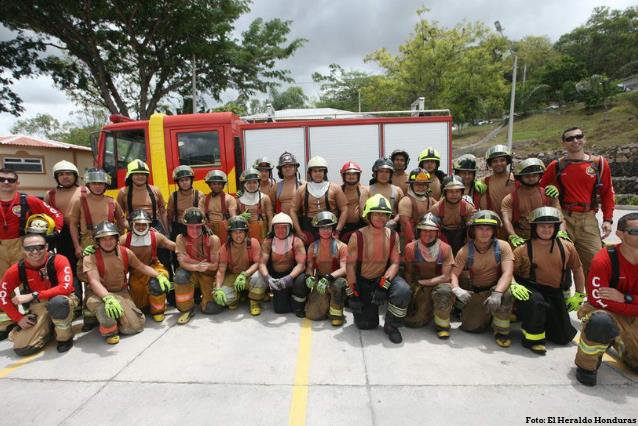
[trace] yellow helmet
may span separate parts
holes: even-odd
[[[33,214],[27,219],[25,227],[25,234],[40,234],[46,237],[53,235],[55,228],[55,221],[49,216],[45,214]]]
[[[129,179],[130,175],[136,173],[141,173],[145,174],[150,175],[150,170],[148,166],[144,161],[140,160],[132,160],[127,166],[127,170],[126,179]]]
[[[366,201],[362,217],[367,218],[370,213],[375,212],[387,214],[388,216],[392,214],[392,208],[390,203],[387,198],[380,194],[375,194]]]
[[[482,225],[487,225],[492,226],[497,228],[501,226],[502,222],[498,214],[490,210],[477,210],[472,216],[469,222],[470,227]]]

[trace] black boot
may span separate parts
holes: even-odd
[[[63,353],[68,351],[72,346],[73,348],[74,341],[73,343],[73,338],[69,339],[69,340],[57,343],[57,350],[59,353]]]
[[[8,331],[0,331],[0,341],[1,341],[5,340],[8,336]]]
[[[577,367],[576,376],[577,380],[582,384],[588,386],[595,386],[597,382],[597,371],[591,371],[587,370]]]
[[[392,343],[399,344],[403,341],[402,336],[398,328],[397,328],[390,323],[386,320],[386,321],[383,328],[384,332],[388,335],[389,339]]]

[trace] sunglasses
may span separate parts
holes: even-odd
[[[19,180],[16,178],[4,177],[0,177],[0,182],[3,183],[10,183],[12,184],[17,182]]]
[[[623,232],[625,232],[633,236],[634,236],[638,235],[638,228],[630,228],[632,229],[627,229]]]
[[[564,140],[564,141],[569,142],[571,142],[575,140],[581,140],[584,138],[584,134],[581,133],[581,134],[574,135],[566,137]]]
[[[38,245],[24,246],[23,249],[27,252],[31,252],[29,253],[35,252],[39,252],[45,250],[47,246],[46,244],[40,244],[42,245]]]

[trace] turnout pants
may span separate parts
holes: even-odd
[[[239,274],[226,274],[221,288],[226,295],[227,301],[226,305],[220,305],[215,302],[214,306],[210,306],[211,315],[221,313],[224,309],[226,307],[238,304],[240,299],[240,293],[235,288],[234,284],[236,279]],[[248,299],[255,301],[262,301],[264,298],[267,285],[266,284],[259,273],[255,272],[250,278],[247,283],[245,291],[248,293]]]
[[[127,288],[118,292],[109,292],[109,294],[115,297],[121,305],[123,309],[123,314],[117,320],[106,316],[105,305],[101,298],[94,295],[90,296],[87,301],[87,306],[90,311],[94,313],[98,320],[100,334],[105,337],[121,334],[126,335],[135,334],[143,331],[144,327],[145,316],[140,309],[136,307]]]
[[[566,227],[568,233],[573,242],[583,266],[583,271],[587,278],[593,256],[602,248],[602,243],[599,226],[598,222],[593,211],[587,212],[571,212],[562,210]]]
[[[34,315],[36,318],[36,325],[27,329],[22,329],[18,327],[13,328],[9,335],[9,340],[13,342],[13,348],[16,354],[23,356],[30,355],[39,351],[47,344],[52,336],[51,329],[54,329],[56,341],[61,342],[65,342],[73,338],[72,324],[73,314],[73,310],[78,303],[76,295],[73,294],[69,296],[56,296],[50,300],[30,304],[29,311],[26,315]]]
[[[303,314],[306,301],[307,289],[305,283],[306,273],[302,273],[293,280],[292,286],[282,290],[273,290],[273,309],[275,313],[288,313],[293,312]],[[281,278],[289,274],[290,271],[283,273],[275,273],[274,271],[270,273],[273,278]]]
[[[495,334],[509,335],[510,330],[510,316],[513,305],[513,299],[509,291],[504,292],[501,300],[501,304],[493,316],[484,304],[495,288],[495,286],[485,288],[470,288],[474,293],[468,303],[460,307],[461,311],[461,329],[470,332],[482,332],[491,324],[493,330]]]
[[[68,225],[65,223],[56,241],[55,245],[56,253],[64,255],[68,259],[73,272],[75,293],[78,299],[79,300],[83,300],[83,288],[77,277],[77,266],[78,260],[76,256]]]
[[[435,286],[422,286],[415,282],[412,286],[412,295],[408,307],[407,315],[404,322],[407,327],[422,327],[428,324],[434,317],[434,325],[437,330],[450,330],[450,314],[454,303],[455,297],[451,290],[450,284],[439,284]]]
[[[78,287],[82,287],[84,285],[83,299],[81,300],[83,321],[85,325],[97,325],[98,321],[94,313],[90,311],[87,306],[87,301],[93,294],[88,283],[88,278],[83,269],[83,258],[81,257],[77,260],[76,272],[77,270]],[[80,239],[80,244],[83,250],[90,245],[95,245],[96,244],[89,232],[87,234],[83,234]]]
[[[582,323],[582,327],[575,362],[577,366],[590,371],[596,371],[606,350],[612,346],[616,349],[623,362],[632,370],[638,372],[638,318],[620,315],[596,308],[585,302],[578,312],[578,316]]]
[[[215,280],[216,272],[190,272],[180,267],[175,274],[175,297],[177,309],[181,312],[187,312],[194,309],[194,295],[196,286],[200,288],[201,294],[200,308],[203,314],[210,314],[214,313],[216,305],[212,297],[212,292],[215,286]]]
[[[336,278],[329,286],[325,293],[322,295],[315,289],[309,291],[306,285],[307,295],[305,310],[305,317],[314,321],[322,320],[328,317],[331,319],[344,319],[343,308],[345,300],[345,290],[347,283],[344,278]]]
[[[0,239],[0,279],[9,267],[20,260],[22,257],[21,238],[16,238],[14,239]],[[8,329],[13,323],[8,315],[4,311],[0,310],[0,331],[7,331]],[[13,295],[7,295],[11,297]]]
[[[221,220],[223,221],[214,221],[210,222],[210,226],[213,233],[219,237],[222,244],[227,241],[228,235],[227,226],[228,224],[226,220]]]
[[[159,288],[151,288],[150,283],[151,277],[137,272],[133,270],[130,275],[129,286],[129,291],[132,299],[135,304],[140,310],[144,310],[150,306],[150,312],[152,315],[165,313],[166,307],[166,294]],[[150,266],[161,274],[168,276],[168,272],[162,263],[155,261]]]
[[[372,297],[374,292],[378,287],[380,277],[372,279],[368,279],[358,275],[355,290],[360,294],[351,298],[350,306],[354,316],[355,325],[360,329],[371,329],[376,328],[379,324],[379,306],[372,303]],[[391,281],[387,293],[386,322],[395,327],[399,327],[403,325],[411,295],[410,287],[404,279],[397,275]]]

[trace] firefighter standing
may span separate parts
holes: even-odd
[[[420,220],[431,208],[436,202],[429,194],[428,188],[431,178],[428,172],[423,169],[416,168],[410,172],[407,183],[409,187],[406,194],[401,200],[398,207],[401,233],[405,244],[413,241],[417,238],[416,225]]]
[[[344,163],[340,171],[343,183],[341,187],[347,200],[348,212],[345,225],[340,235],[341,241],[347,244],[352,232],[367,225],[362,218],[362,213],[364,208],[365,202],[369,197],[369,188],[360,183],[360,179],[362,171],[361,166],[355,162],[349,161]]]
[[[577,331],[571,324],[568,311],[578,310],[584,299],[584,276],[578,255],[572,243],[558,238],[559,227],[561,222],[560,210],[553,207],[539,207],[529,213],[529,223],[531,227],[531,240],[514,250],[515,265],[514,272],[516,282],[511,285],[510,290],[514,298],[518,317],[521,321],[521,329],[523,336],[522,344],[533,352],[542,355],[546,353],[545,340],[561,345],[571,342]],[[565,299],[562,290],[563,284],[572,270],[576,289],[575,295]]]
[[[5,272],[0,285],[0,309],[5,312],[18,327],[13,328],[9,336],[16,354],[23,356],[33,354],[45,347],[51,336],[51,328],[54,327],[57,344],[57,351],[61,353],[69,350],[73,345],[73,331],[71,327],[74,306],[77,305],[77,299],[73,292],[73,274],[68,260],[62,255],[56,255],[48,252],[48,247],[44,234],[29,234],[22,238],[21,247],[23,254],[23,259],[13,265]],[[16,288],[20,288],[20,295],[10,296]],[[25,309],[25,314],[20,313],[18,308],[21,304]]]
[[[408,180],[409,176],[406,172],[407,168],[409,164],[410,160],[409,154],[405,150],[401,149],[396,149],[391,153],[390,160],[392,161],[394,168],[394,173],[392,178],[393,184],[397,185],[402,190],[405,195],[408,190]]]
[[[170,239],[174,241],[177,236],[185,232],[185,226],[181,220],[186,209],[190,207],[198,207],[203,210],[205,195],[197,189],[193,188],[194,172],[190,166],[184,165],[180,165],[174,169],[172,177],[179,189],[172,193],[168,201],[167,214],[167,220],[170,226]]]
[[[262,244],[262,251],[259,269],[263,279],[273,292],[273,307],[275,313],[287,313],[294,311],[295,315],[301,318],[305,316],[304,307],[306,299],[305,271],[306,253],[302,240],[294,235],[292,231],[293,226],[292,219],[284,213],[279,213],[273,217],[272,230]]]
[[[299,178],[299,174],[298,169],[300,165],[293,154],[284,151],[279,158],[277,167],[279,180],[276,184],[275,188],[274,207],[274,213],[278,213],[282,212],[289,216],[297,190],[302,183]]]
[[[224,189],[227,183],[227,176],[222,170],[210,170],[205,177],[205,182],[209,185],[211,192],[206,195],[204,202],[204,213],[208,224],[213,232],[221,241],[225,241],[227,237],[227,220],[231,217],[237,215],[237,202],[235,198],[225,193]]]
[[[175,250],[180,266],[174,276],[176,308],[182,313],[176,322],[180,325],[185,325],[194,316],[195,288],[199,288],[201,292],[200,310],[205,314],[212,314],[217,312],[212,292],[215,286],[215,278],[219,262],[220,238],[216,235],[209,235],[208,231],[205,226],[205,215],[199,208],[191,207],[186,210],[182,220],[186,227],[186,232],[177,237]]]
[[[634,371],[638,371],[638,332],[636,328],[636,319],[638,312],[638,213],[634,212],[624,215],[619,221],[616,234],[622,242],[618,245],[602,249],[594,256],[586,283],[587,301],[578,312],[578,316],[582,323],[582,329],[575,361],[577,367],[576,376],[579,382],[592,387],[597,383],[597,372],[604,354],[609,347],[614,346],[625,365]]]
[[[438,238],[439,230],[439,221],[433,214],[429,213],[422,216],[416,227],[418,239],[406,245],[404,257],[406,281],[411,285],[412,294],[405,322],[408,327],[422,327],[429,323],[433,317],[437,336],[442,339],[448,338],[450,333],[450,313],[452,309],[454,298],[450,281],[451,270],[454,265],[454,257],[450,246]]]
[[[492,174],[485,177],[483,181],[487,188],[481,199],[479,208],[494,211],[502,218],[501,208],[502,200],[516,189],[516,185],[515,181],[511,176],[512,152],[504,145],[496,145],[489,148],[485,154],[486,166],[492,170]],[[504,228],[499,228],[498,233],[498,238],[506,240],[507,236]]]
[[[350,300],[349,305],[354,315],[355,326],[360,329],[372,329],[377,327],[379,323],[378,308],[387,301],[388,305],[383,329],[393,343],[398,344],[402,342],[402,336],[398,328],[402,325],[410,298],[410,288],[403,278],[398,275],[400,261],[399,240],[396,232],[386,227],[386,223],[393,213],[389,200],[377,193],[366,201],[363,216],[369,225],[353,233],[348,244],[347,277]]]
[[[330,317],[332,326],[341,326],[345,320],[343,309],[346,293],[347,282],[345,278],[346,273],[347,245],[334,237],[334,230],[337,223],[337,218],[333,213],[325,211],[316,214],[311,224],[318,229],[319,239],[315,240],[309,247],[308,252],[306,272],[306,286],[308,290],[307,302],[305,308],[306,317],[315,321]]]
[[[240,181],[242,186],[242,191],[241,195],[237,197],[238,214],[244,217],[248,223],[249,236],[256,239],[261,243],[269,230],[273,215],[272,210],[272,204],[269,195],[261,191],[259,171],[253,168],[249,168],[243,172],[240,177]]]
[[[221,312],[224,306],[233,309],[237,308],[240,299],[238,295],[247,290],[250,303],[250,313],[254,316],[260,315],[261,311],[260,303],[264,298],[267,285],[258,272],[259,262],[261,254],[261,248],[258,240],[249,236],[249,224],[243,217],[237,216],[230,219],[228,228],[229,238],[221,248],[219,266],[216,276],[216,284],[213,297],[218,307],[216,313]]]
[[[448,176],[443,181],[443,198],[431,207],[430,212],[434,214],[439,220],[444,241],[448,243],[452,249],[455,256],[466,241],[466,224],[475,211],[474,207],[467,201],[463,198],[463,192],[465,188],[460,177],[456,176]]]
[[[587,276],[592,257],[602,248],[601,239],[605,238],[611,233],[614,207],[614,192],[609,164],[605,158],[585,153],[584,148],[586,138],[581,128],[569,128],[562,134],[562,141],[567,155],[549,164],[541,182],[548,192],[553,191],[559,198],[567,231],[575,245],[582,263],[585,275]],[[603,221],[599,231],[598,222],[595,215],[600,206],[602,210]]]
[[[259,185],[260,191],[268,195],[272,203],[274,202],[276,193],[276,183],[273,177],[272,171],[274,167],[273,163],[266,157],[260,157],[253,162],[253,167],[259,171],[260,176]]]
[[[391,183],[394,171],[393,163],[389,160],[384,158],[380,158],[375,161],[372,168],[372,173],[373,177],[370,181],[369,191],[368,195],[371,197],[377,194],[381,195],[390,202],[390,207],[392,211],[392,215],[387,222],[386,226],[396,231],[397,225],[400,221],[398,210],[398,206],[400,201],[404,195],[403,191],[397,186]]]
[[[107,221],[96,224],[94,237],[96,241],[95,253],[85,258],[84,267],[92,293],[86,302],[88,309],[98,318],[100,334],[106,339],[106,344],[119,344],[119,334],[136,334],[143,330],[145,317],[141,310],[136,307],[131,297],[127,280],[127,274],[132,270],[151,277],[150,287],[158,286],[166,293],[170,288],[170,282],[166,276],[149,266],[142,263],[132,251],[118,244],[119,232],[115,224]]]
[[[341,188],[336,184],[328,181],[328,164],[324,158],[315,155],[308,163],[308,181],[304,183],[297,189],[290,212],[290,216],[293,222],[295,233],[308,245],[318,237],[317,230],[312,224],[313,216],[322,211],[329,211],[338,216],[338,222],[335,231],[337,235],[343,230],[347,217],[347,200]]]
[[[508,289],[512,280],[514,257],[509,244],[496,238],[497,230],[501,225],[500,219],[496,213],[488,210],[478,210],[469,221],[468,242],[456,255],[451,277],[452,290],[461,306],[461,329],[470,332],[481,332],[491,323],[497,345],[505,348],[512,345],[509,336],[510,326],[510,315],[513,303],[513,299]]]
[[[453,163],[453,168],[454,174],[460,177],[465,187],[464,195],[469,202],[470,200],[475,208],[479,208],[481,196],[486,191],[487,187],[483,182],[477,179],[476,174],[478,169],[477,166],[476,157],[471,154],[464,154],[457,158]]]
[[[430,184],[430,196],[438,201],[441,197],[442,185],[443,180],[446,176],[444,172],[440,170],[440,162],[441,158],[439,153],[435,148],[428,147],[421,152],[418,159],[420,168],[425,169],[430,174],[432,181]]]

